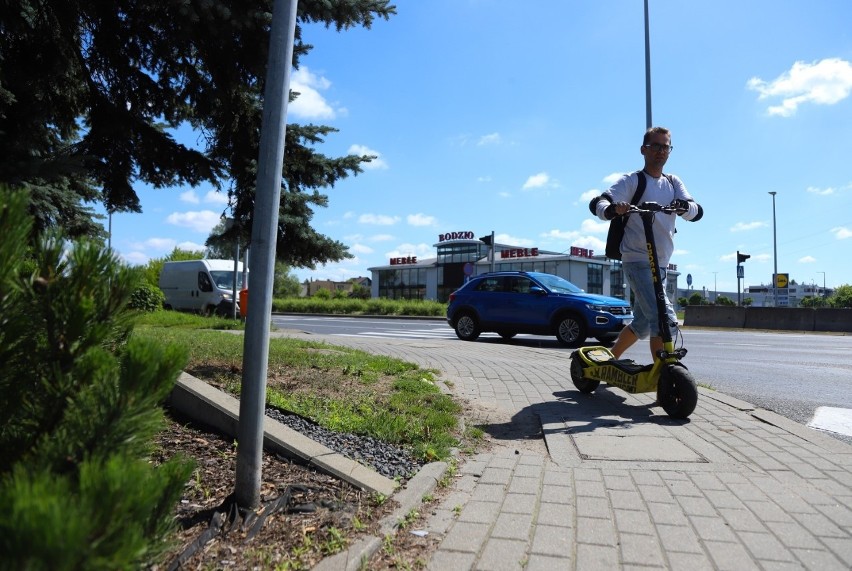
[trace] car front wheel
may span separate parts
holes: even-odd
[[[474,341],[479,337],[480,333],[479,326],[475,318],[469,314],[462,314],[456,322],[455,329],[458,338],[465,341]]]
[[[568,315],[561,317],[557,324],[556,331],[557,340],[562,344],[571,347],[579,347],[586,339],[586,328],[584,323],[575,315]]]

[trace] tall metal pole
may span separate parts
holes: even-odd
[[[773,243],[774,261],[773,284],[773,307],[777,307],[777,255],[776,222],[775,197],[778,192],[772,191],[768,192],[772,197],[773,228]]]
[[[650,59],[650,43],[649,20],[649,15],[648,0],[644,0],[644,16],[645,38],[645,65],[646,87],[646,129],[650,129],[652,125],[651,84]]]
[[[238,448],[236,470],[235,498],[239,508],[253,510],[259,506],[265,410],[265,397],[268,363],[273,281],[286,127],[286,119],[298,0],[274,0],[262,118],[255,206],[251,241],[253,253],[251,260],[252,289],[244,339],[243,371],[238,432]]]
[[[815,272],[817,273],[821,273],[823,276],[823,288],[822,297],[825,298],[826,296],[826,282],[825,280],[826,272],[822,271],[824,272]]]

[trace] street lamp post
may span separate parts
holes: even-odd
[[[650,57],[650,42],[649,15],[648,0],[644,0],[644,7],[645,45],[645,63],[646,103],[646,128],[650,129],[652,126],[651,84]]]
[[[773,232],[773,248],[774,268],[772,280],[773,280],[773,307],[777,307],[777,245],[776,224],[776,220],[775,197],[778,192],[772,191],[768,192],[772,197]]]
[[[825,298],[826,296],[826,272],[822,271],[823,272],[815,272],[823,275],[823,286],[822,297]]]

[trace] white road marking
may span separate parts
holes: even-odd
[[[811,428],[852,436],[852,409],[832,407],[818,407],[815,412],[814,416],[807,426]]]

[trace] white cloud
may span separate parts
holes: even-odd
[[[421,213],[410,215],[407,216],[407,221],[409,225],[414,226],[436,226],[436,221],[435,217],[426,215]]]
[[[601,191],[597,189],[591,189],[581,194],[580,199],[581,201],[586,203],[590,202],[593,198],[601,194]]]
[[[550,177],[546,172],[542,172],[535,175],[530,176],[524,184],[522,188],[525,190],[536,188],[541,188],[546,186],[550,184]]]
[[[385,170],[389,168],[389,166],[380,153],[363,145],[354,144],[348,150],[348,154],[360,156],[375,156],[370,162],[365,162],[361,163],[361,167],[366,170]]]
[[[808,187],[806,190],[808,193],[820,195],[830,195],[835,193],[837,191],[832,187],[823,189],[815,187]]]
[[[297,70],[293,70],[290,81],[290,90],[300,93],[298,97],[288,104],[288,114],[309,119],[334,119],[338,112],[330,105],[320,93],[320,90],[326,90],[331,86],[331,82],[324,77],[312,74],[307,66],[302,66]]]
[[[375,242],[381,242],[394,240],[396,238],[392,235],[388,234],[379,234],[373,236],[369,238],[370,241]]]
[[[481,136],[477,143],[478,146],[495,145],[501,143],[502,139],[500,133],[493,133]]]
[[[204,201],[206,203],[213,204],[228,205],[228,197],[227,193],[220,192],[215,190],[210,190],[205,194]]]
[[[522,247],[531,247],[536,245],[532,240],[524,238],[519,238],[506,234],[495,234],[495,241],[498,243],[505,244]]]
[[[734,225],[729,231],[734,232],[748,231],[767,226],[768,224],[765,222],[756,221],[754,222],[739,222]]]
[[[203,251],[207,248],[204,244],[200,244],[193,242],[189,241],[185,241],[178,244],[177,243],[177,247],[182,250],[189,251]]]
[[[835,104],[848,97],[852,89],[852,63],[838,58],[828,58],[813,63],[795,62],[791,69],[769,83],[755,76],[747,81],[747,88],[759,92],[759,100],[770,99],[781,99],[780,104],[768,107],[767,114],[788,117],[795,114],[800,104],[809,103],[828,105]]]
[[[817,260],[813,257],[808,255],[803,257],[798,260],[799,263],[815,263]]]
[[[490,182],[492,181],[492,177],[490,176],[481,176],[476,179],[476,181],[482,183],[486,182]]]
[[[200,202],[198,196],[194,190],[188,190],[180,194],[180,199],[181,201],[193,204],[199,204]]]
[[[603,181],[608,187],[611,186],[623,177],[626,173],[612,173],[603,178]]]
[[[349,247],[349,251],[356,254],[364,254],[364,255],[373,253],[374,251],[373,249],[365,245],[357,243]]]
[[[176,244],[175,240],[168,238],[159,238],[155,237],[145,240],[144,242],[131,244],[131,248],[134,250],[156,251],[161,252],[169,251],[174,248]]]
[[[397,216],[393,216],[370,214],[363,214],[359,217],[358,222],[363,224],[382,225],[394,225],[401,219]]]
[[[580,233],[576,231],[566,231],[555,229],[546,232],[539,235],[543,238],[553,240],[569,241],[574,240],[580,237]]]
[[[610,226],[610,222],[597,219],[584,219],[581,225],[581,231],[585,233],[602,234],[606,234]]]
[[[167,223],[181,227],[189,228],[197,232],[208,233],[220,220],[220,214],[209,210],[202,211],[192,211],[180,213],[176,212],[169,215],[166,219]]]
[[[149,256],[141,252],[134,252],[136,251],[120,255],[128,264],[133,265],[143,265],[147,264],[150,258]]]
[[[435,254],[433,247],[431,245],[422,243],[418,244],[405,243],[397,246],[395,250],[389,251],[384,254],[386,258],[391,258],[412,256],[416,256],[419,258],[432,258]]]
[[[832,233],[834,233],[836,239],[844,239],[852,237],[852,229],[844,227],[836,227],[831,230]]]

